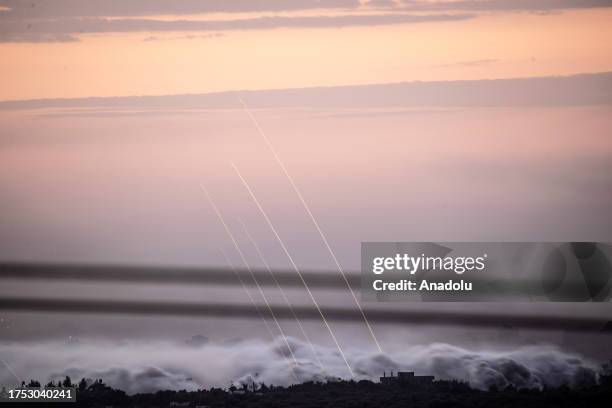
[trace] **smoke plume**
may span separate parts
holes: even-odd
[[[42,382],[63,379],[67,374],[74,382],[82,378],[101,379],[110,386],[132,393],[171,389],[195,390],[200,388],[237,386],[254,381],[267,384],[286,385],[299,381],[320,381],[338,377],[348,379],[349,375],[341,357],[335,349],[316,345],[317,359],[313,355],[310,346],[290,337],[289,343],[298,362],[297,367],[289,357],[285,344],[281,338],[269,343],[259,340],[248,340],[229,343],[210,343],[199,346],[158,341],[117,343],[86,341],[67,343],[52,342],[28,344],[2,344],[0,357],[9,364],[16,376],[4,367],[0,368],[0,384],[12,384],[22,380],[37,379]],[[531,346],[508,351],[474,351],[448,344],[435,343],[427,345],[399,346],[385,354],[359,349],[346,350],[348,359],[356,374],[356,379],[376,380],[386,372],[388,376],[391,370],[413,371],[418,375],[433,375],[438,379],[455,379],[467,382],[474,388],[485,389],[495,385],[501,388],[511,385],[518,388],[536,388],[566,386],[575,387],[593,384],[597,381],[597,366],[579,355],[567,353],[553,346]],[[317,360],[322,362],[323,368],[317,364]]]

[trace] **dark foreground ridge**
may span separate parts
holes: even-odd
[[[433,377],[414,377],[411,373],[390,377],[378,383],[364,380],[352,381],[308,382],[287,387],[276,387],[263,384],[245,384],[239,388],[232,386],[228,390],[217,388],[194,391],[159,391],[154,393],[127,395],[106,385],[100,379],[92,383],[84,380],[74,387],[78,390],[76,403],[52,403],[53,407],[206,407],[285,407],[289,408],[326,407],[412,407],[416,408],[475,407],[513,408],[546,407],[609,407],[612,400],[612,366],[603,366],[608,369],[601,372],[599,384],[587,384],[571,389],[565,386],[558,388],[541,390],[508,388],[500,389],[494,386],[487,391],[472,389],[467,384],[456,381],[433,381]],[[27,406],[39,407],[43,405],[32,403],[13,404],[23,408]],[[66,378],[59,386],[72,386],[70,379]],[[28,386],[40,388],[40,383],[32,380]],[[7,407],[12,404],[0,404]],[[46,387],[53,387],[52,382]]]

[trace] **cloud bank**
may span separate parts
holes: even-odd
[[[451,10],[490,11],[512,11],[545,12],[567,9],[594,8],[603,8],[612,6],[612,1],[608,0],[440,0],[436,1],[400,0],[393,6],[399,9],[418,10]]]
[[[612,72],[591,74],[584,74],[562,77],[538,77],[514,79],[447,81],[410,82],[364,85],[247,91],[176,95],[115,97],[40,99],[19,101],[0,101],[0,111],[51,108],[78,108],[82,111],[71,112],[75,115],[91,115],[91,112],[82,112],[83,108],[94,109],[105,108],[104,114],[109,114],[109,109],[147,109],[156,111],[172,109],[241,109],[236,96],[241,96],[252,109],[286,108],[349,109],[381,108],[470,107],[535,106],[580,106],[612,104]],[[71,113],[63,110],[63,115]]]
[[[290,12],[314,10],[334,10],[351,11],[369,9],[423,11],[432,10],[438,11],[457,10],[492,11],[500,10],[523,11],[548,11],[564,9],[612,7],[612,1],[608,0],[435,0],[372,0],[368,1],[350,0],[235,0],[231,1],[219,0],[209,0],[205,1],[193,0],[170,1],[160,0],[54,0],[53,2],[29,0],[0,0],[0,9],[5,8],[0,14],[0,19],[20,20],[95,17],[130,17],[164,15],[178,15],[224,13],[273,12]]]
[[[0,0],[0,7],[8,8],[4,14],[6,18],[17,19],[43,18],[84,17],[98,17],[105,16],[109,17],[128,16],[201,14],[221,12],[230,13],[299,11],[317,9],[348,9],[360,7],[360,0],[254,0],[205,0],[182,0],[178,1],[156,0],[56,0],[52,1],[14,0]]]
[[[230,1],[209,1],[183,0],[179,1],[145,0],[124,1],[116,0],[56,0],[52,2],[24,0],[0,0],[0,42],[64,42],[77,41],[80,35],[90,33],[149,32],[173,32],[180,31],[205,32],[227,30],[260,30],[280,28],[335,28],[353,26],[370,26],[463,20],[475,17],[480,13],[497,12],[551,12],[564,9],[601,8],[612,7],[612,0],[506,0],[378,1],[362,2],[355,0]],[[198,20],[186,19],[182,16],[206,16],[214,13],[251,13],[248,18]],[[157,19],[156,16],[181,16],[175,20]],[[291,15],[274,14],[283,12]]]
[[[300,381],[319,381],[335,377],[348,378],[347,370],[335,349],[316,345],[317,354],[324,367],[318,366],[309,346],[294,338],[289,341],[298,362],[297,366],[289,364],[285,343],[279,337],[272,342],[253,340],[219,344],[209,344],[199,347],[166,342],[122,343],[116,344],[85,342],[69,344],[51,343],[29,344],[4,344],[2,357],[22,380],[34,378],[44,381],[60,379],[67,375],[74,379],[85,378],[102,378],[107,384],[130,393],[149,392],[161,389],[181,389],[194,390],[205,387],[227,387],[232,383],[237,385],[254,380],[268,384],[287,385],[295,381],[292,369]],[[397,370],[414,371],[419,375],[433,375],[438,379],[456,379],[467,382],[474,388],[487,389],[493,385],[504,387],[510,385],[520,388],[558,387],[564,385],[575,387],[593,384],[597,381],[597,366],[580,356],[564,352],[552,346],[531,346],[509,351],[474,351],[444,343],[436,343],[428,345],[398,347],[390,354],[354,349],[347,350],[348,359],[356,374],[357,379],[377,380],[384,371]],[[0,372],[0,383],[11,384],[18,380],[7,370],[3,368]]]
[[[211,32],[231,30],[255,30],[285,28],[339,28],[353,26],[373,26],[430,22],[465,20],[474,17],[469,14],[441,14],[419,15],[394,13],[390,14],[319,16],[266,16],[242,19],[201,21],[191,20],[161,20],[141,18],[80,18],[46,19],[26,21],[16,20],[4,20],[0,26],[0,42],[62,42],[77,41],[79,35],[95,33],[142,32]]]

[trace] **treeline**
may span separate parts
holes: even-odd
[[[77,403],[64,404],[68,407],[208,407],[290,408],[331,407],[377,408],[382,407],[444,408],[479,407],[510,408],[551,407],[559,408],[572,407],[612,407],[612,365],[608,365],[601,371],[600,384],[576,389],[565,387],[550,389],[518,389],[511,387],[500,389],[493,387],[487,391],[471,389],[466,383],[455,381],[435,381],[429,384],[384,384],[367,381],[357,381],[310,382],[284,387],[268,386],[264,384],[250,384],[237,388],[232,386],[228,390],[217,388],[195,391],[160,391],[153,393],[130,395],[110,387],[99,380],[92,382],[84,379],[74,386],[68,377],[57,383],[49,383],[47,387],[74,387],[78,388]],[[25,386],[39,387],[40,383],[32,381]],[[54,404],[57,408],[63,404]]]

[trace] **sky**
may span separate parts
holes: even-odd
[[[58,0],[50,2],[5,0],[0,2],[0,100],[76,97],[200,93],[247,89],[270,89],[412,81],[529,77],[608,71],[612,66],[612,58],[609,46],[611,9],[610,1],[548,0],[543,1],[479,0],[439,1],[282,1],[266,0],[254,2],[133,1],[127,6],[121,2]]]
[[[197,184],[204,179],[226,205],[246,201],[232,177],[227,165],[232,159],[263,187],[261,194],[273,195],[278,217],[292,217],[293,197],[235,97],[242,94],[253,108],[333,235],[351,268],[356,269],[353,241],[344,238],[342,217],[364,218],[349,225],[362,230],[360,238],[504,237],[541,239],[606,238],[608,222],[599,222],[607,210],[610,155],[608,110],[612,53],[610,49],[612,2],[563,0],[521,1],[498,0],[378,1],[335,0],[257,1],[146,1],[56,0],[52,2],[1,0],[0,9],[0,110],[4,239],[0,254],[4,259],[185,263],[218,262],[218,257],[195,251],[199,226],[188,221],[199,215]],[[510,212],[514,218],[492,218],[492,222],[471,221],[477,228],[467,232],[462,214],[479,214],[484,198],[491,214]],[[296,246],[315,247],[306,220],[296,220],[288,234],[298,236]],[[416,221],[397,218],[403,210],[425,211],[429,216]],[[309,253],[306,266],[325,269],[328,261]],[[540,217],[539,229],[522,228],[519,221]],[[368,207],[383,214],[376,224],[363,215]],[[113,240],[113,230],[133,225],[120,241]],[[531,82],[493,81],[508,78],[531,78]],[[572,213],[572,219],[559,225],[558,216]],[[151,239],[171,233],[170,241]],[[372,189],[358,188],[368,179]],[[175,246],[159,253],[158,246]],[[250,207],[238,205],[237,213]],[[120,98],[144,95],[150,98]]]
[[[0,262],[44,262],[228,267],[218,249],[226,250],[233,266],[244,267],[200,188],[205,186],[222,210],[251,267],[263,267],[240,225],[244,220],[272,268],[288,270],[289,262],[229,163],[238,167],[269,214],[300,268],[336,273],[333,262],[298,199],[238,98],[242,98],[286,165],[347,273],[358,273],[361,241],[612,241],[612,72],[612,0],[418,0],[170,1],[70,0],[40,1],[0,1]],[[268,335],[258,321],[184,318],[8,313],[0,315],[0,341],[12,342],[9,360],[25,375],[43,366],[33,362],[40,350],[61,350],[67,339],[81,338],[86,348],[98,341],[131,339],[160,341],[159,349],[174,350],[193,334],[204,333],[239,360]],[[461,355],[474,348],[497,359],[499,350],[546,343],[596,359],[610,358],[605,336],[516,330],[511,337],[504,330],[380,325],[374,328],[389,349],[446,340],[461,349],[433,347],[433,353]],[[240,287],[201,287],[32,282],[1,280],[0,296],[146,300],[247,302]],[[43,365],[50,377],[71,368],[82,374],[128,370],[131,376],[147,370],[151,353],[136,353],[132,344],[123,344],[122,352],[78,365],[79,355],[61,352]],[[545,304],[489,304],[486,311],[608,318],[610,304]],[[371,352],[369,337],[361,325],[337,324],[341,344]],[[188,373],[216,386],[253,370],[250,364],[212,379],[193,366]],[[328,306],[352,306],[348,293],[316,289],[315,296]],[[482,312],[482,304],[427,304],[429,310]],[[333,347],[320,321],[305,323],[318,346]],[[295,304],[311,304],[304,291],[292,289],[289,294]],[[376,367],[376,361],[355,350],[355,363]],[[369,305],[422,311],[423,304]],[[235,349],[222,345],[237,339],[255,341]],[[297,340],[301,334],[291,322],[282,323]],[[186,360],[194,361],[193,350],[179,350]],[[17,347],[18,340],[38,343],[37,347]],[[276,292],[265,288],[273,302],[283,301]],[[184,386],[183,371],[171,386]],[[135,356],[131,363],[121,361],[121,353]],[[177,369],[157,360],[162,369]],[[264,360],[275,350],[265,347]]]

